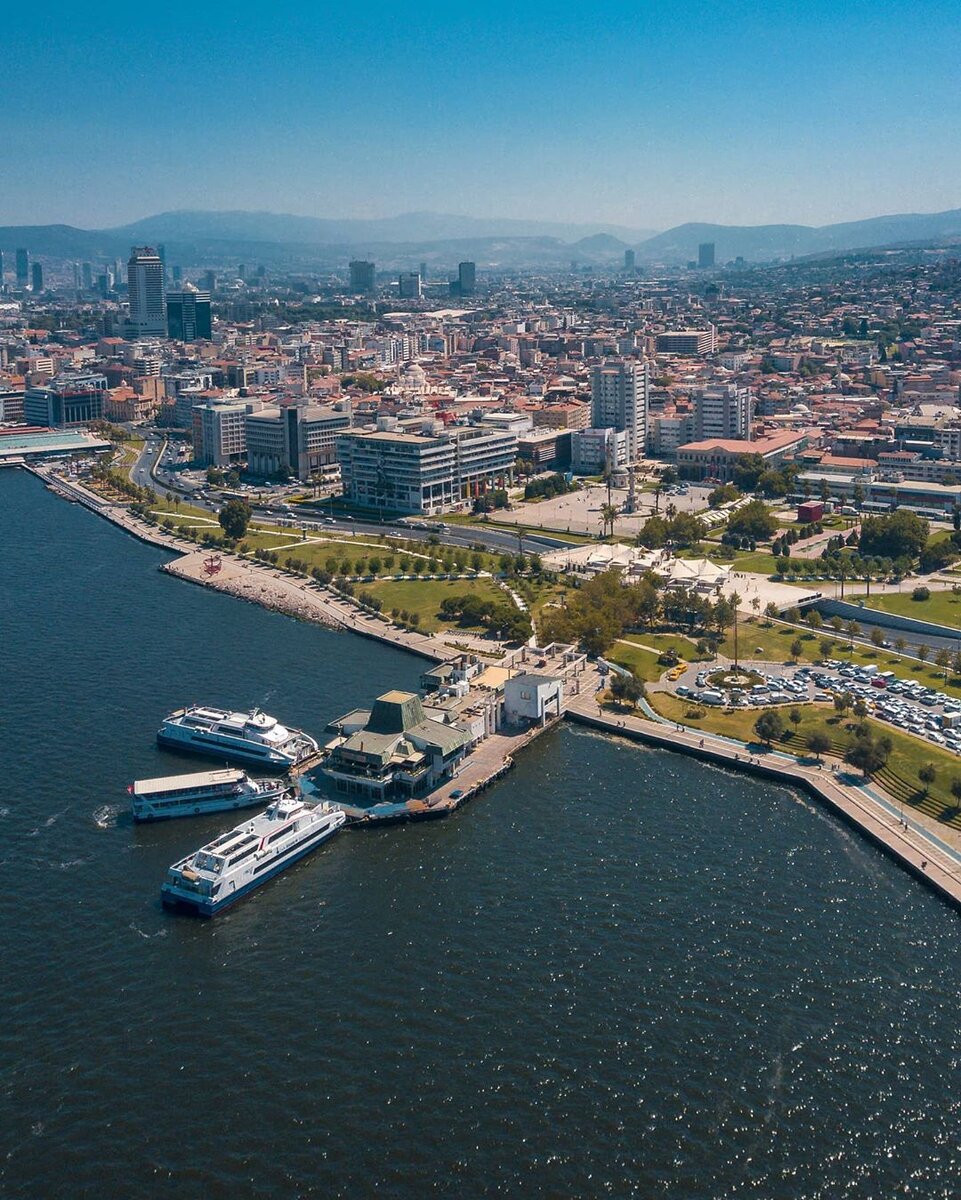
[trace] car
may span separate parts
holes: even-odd
[[[457,788],[452,791],[450,795],[450,799],[458,799],[462,798],[464,794],[463,789]]]

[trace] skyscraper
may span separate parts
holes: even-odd
[[[27,285],[29,277],[29,255],[26,249],[18,248],[15,253],[16,273],[16,281],[18,289],[25,289]]]
[[[4,272],[4,266],[3,253],[0,249],[0,289],[1,291],[3,286]]]
[[[624,268],[626,272],[633,273],[636,268],[636,252],[632,249],[627,249],[624,253]]]
[[[635,461],[642,456],[645,448],[649,384],[648,364],[631,360],[613,360],[592,369],[592,425],[594,429],[610,428],[628,433],[628,461]]]
[[[421,277],[417,272],[401,272],[398,280],[399,288],[399,296],[403,299],[420,298],[422,294]]]
[[[458,286],[460,295],[465,296],[474,294],[476,285],[476,267],[474,262],[468,261],[459,262],[458,271]]]
[[[698,249],[698,266],[700,269],[713,268],[715,264],[715,243],[701,243]]]
[[[184,341],[209,340],[211,336],[211,302],[209,293],[200,291],[188,282],[182,290],[170,291],[166,296],[167,319],[167,333],[170,338]]]
[[[372,294],[375,289],[375,263],[367,260],[352,260],[349,265],[350,275],[350,292],[357,294]]]
[[[93,286],[93,278],[92,265],[89,261],[82,264],[82,285],[85,290],[91,290]]]
[[[163,262],[152,247],[133,247],[127,266],[129,305],[128,327],[132,336],[166,336],[164,296]]]
[[[35,294],[39,294],[44,290],[43,275],[43,270],[42,265],[38,262],[32,263],[32,290]]]
[[[216,273],[212,270],[207,270],[204,277],[205,283],[205,290],[211,295],[216,291],[217,285],[217,280]]]

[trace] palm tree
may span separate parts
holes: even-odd
[[[605,531],[609,528],[611,537],[613,536],[615,523],[620,511],[615,505],[608,503],[601,506],[601,512],[602,526]]]
[[[733,637],[734,665],[736,669],[738,665],[738,607],[741,602],[741,597],[735,590],[730,597],[730,602],[732,607],[733,625]]]

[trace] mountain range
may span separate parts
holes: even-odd
[[[488,219],[421,212],[376,219],[329,219],[262,212],[173,211],[154,215],[123,226],[100,230],[85,230],[66,225],[0,227],[0,250],[7,254],[25,246],[33,255],[90,260],[126,255],[133,244],[165,244],[168,261],[192,266],[238,260],[287,266],[343,267],[351,256],[371,257],[384,269],[409,269],[424,261],[432,271],[447,271],[461,259],[473,259],[482,267],[566,267],[573,260],[586,265],[618,266],[626,249],[634,249],[639,263],[677,265],[696,259],[700,243],[713,241],[718,265],[740,257],[751,264],[908,243],[952,242],[961,239],[961,208],[934,214],[899,214],[817,227],[786,224],[748,226],[688,223],[660,233],[604,224],[571,224],[510,219]]]

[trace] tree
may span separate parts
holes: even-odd
[[[788,713],[788,718],[795,728],[803,721],[803,715],[800,709],[796,707],[792,707]]]
[[[859,481],[855,481],[852,491],[852,496],[854,507],[860,512],[863,506],[865,495],[863,486]]]
[[[609,531],[610,535],[613,536],[615,523],[619,513],[617,506],[610,504],[604,504],[601,508],[602,527],[605,532]]]
[[[929,523],[906,508],[901,508],[887,515],[867,517],[862,521],[858,544],[862,555],[895,559],[903,557],[913,560],[917,559],[928,538]]]
[[[754,723],[754,730],[758,737],[769,746],[776,740],[783,738],[786,728],[783,717],[778,711],[772,709],[761,714]]]
[[[796,661],[800,658],[803,651],[803,643],[800,638],[797,638],[791,643],[790,650],[791,659]]]
[[[837,635],[842,631],[844,624],[842,618],[836,615],[831,617],[830,623],[832,628]]]
[[[777,520],[766,504],[760,500],[754,500],[745,505],[731,516],[728,522],[728,532],[760,541],[770,538],[778,528]]]
[[[819,650],[821,659],[826,659],[830,654],[833,648],[834,643],[828,638],[822,638],[819,642]]]
[[[637,703],[644,695],[644,685],[633,673],[625,675],[616,672],[612,674],[610,686],[611,694],[619,703],[624,702],[635,708]]]
[[[955,808],[961,811],[961,778],[956,777],[952,781],[950,787],[951,794],[955,800]]]
[[[815,730],[807,737],[807,748],[813,752],[819,761],[824,753],[828,752],[831,748],[832,744],[830,737],[822,730]]]
[[[923,663],[927,660],[930,654],[930,647],[922,642],[916,648],[916,654],[919,660]]]
[[[236,541],[244,537],[252,514],[252,510],[247,502],[239,499],[231,499],[225,504],[218,514],[218,520],[225,534]]]
[[[919,780],[923,786],[923,795],[927,796],[931,785],[935,782],[937,771],[935,766],[932,762],[927,762],[922,765],[917,772]]]
[[[779,610],[777,604],[772,601],[765,606],[765,615],[770,619],[776,619],[779,614]]]
[[[903,654],[907,646],[907,642],[903,637],[899,636],[895,642],[895,647],[898,653],[899,654]]]
[[[883,767],[887,761],[889,750],[889,743],[884,739],[876,739],[869,735],[856,737],[845,753],[845,761],[859,770],[868,778]]]
[[[934,661],[937,666],[942,670],[945,681],[947,681],[947,676],[951,661],[951,653],[945,648],[940,648],[936,654]]]
[[[863,698],[860,698],[854,703],[853,710],[854,715],[860,723],[864,722],[868,715],[868,708]]]
[[[853,702],[853,698],[850,692],[843,692],[841,693],[835,693],[833,699],[834,708],[839,715],[843,717],[844,713],[850,708]]]
[[[871,629],[870,640],[873,646],[880,648],[884,640],[883,634],[879,628],[876,626]]]
[[[853,647],[854,638],[860,634],[861,630],[859,623],[853,619],[847,622],[845,628],[847,633],[848,633],[851,645]]]
[[[806,619],[807,623],[812,630],[817,630],[821,628],[823,624],[823,618],[818,610],[812,608],[806,615]]]

